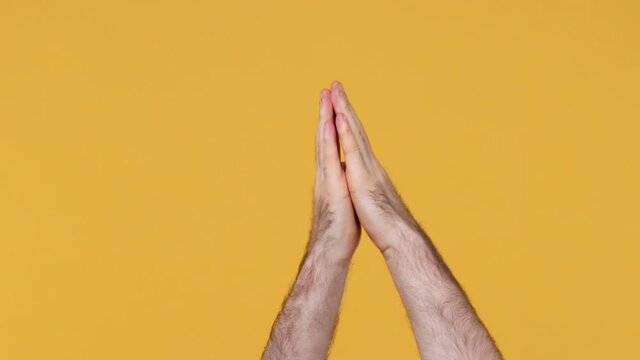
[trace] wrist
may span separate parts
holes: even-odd
[[[353,252],[345,252],[328,243],[320,241],[313,241],[308,248],[305,256],[310,260],[324,267],[329,267],[339,269],[348,268],[351,262]]]

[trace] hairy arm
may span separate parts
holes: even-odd
[[[321,92],[319,119],[316,140],[316,173],[315,177],[312,227],[308,244],[295,281],[272,327],[271,333],[263,354],[263,359],[326,359],[338,318],[339,309],[351,258],[358,244],[361,232],[361,228],[352,205],[344,171],[340,161],[334,113],[328,90],[324,88]]]
[[[293,286],[282,307],[273,326],[264,354],[262,359],[326,359],[338,318],[338,312],[348,269],[348,263],[330,261],[322,250],[310,249],[305,255],[300,265],[298,274]]]
[[[336,124],[346,161],[346,172],[347,180],[356,213],[363,227],[383,254],[410,319],[422,358],[431,360],[448,359],[501,359],[500,352],[460,286],[428,237],[415,220],[397,192],[388,175],[374,154],[364,129],[341,84],[335,81],[331,90],[331,99],[336,110]]]
[[[417,343],[422,357],[432,360],[445,359],[501,359],[501,355],[494,341],[468,299],[463,289],[455,278],[426,233],[418,227],[398,225],[397,239],[393,241],[395,245],[388,247],[383,253],[388,267],[409,316]]]

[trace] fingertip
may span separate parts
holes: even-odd
[[[342,88],[342,84],[337,80],[336,80],[332,82],[331,87],[332,89],[336,89],[337,90],[341,88]]]
[[[332,87],[331,94],[331,100],[335,107],[336,107],[342,110],[342,111],[346,111],[348,107],[347,103],[348,103],[345,92],[343,90],[337,89],[333,89]]]
[[[329,116],[332,114],[332,110],[333,106],[331,99],[331,94],[330,90],[323,88],[320,93],[320,111],[321,117],[323,121],[327,121]]]

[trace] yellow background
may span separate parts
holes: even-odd
[[[415,215],[431,235],[508,359],[639,359],[640,287],[640,144],[640,6],[638,1],[255,1],[251,2],[173,1],[0,1],[0,359],[255,359],[260,355],[277,311],[293,279],[305,245],[310,222],[318,91],[341,79],[369,133],[372,145]],[[365,236],[353,260],[332,359],[418,359],[418,353],[403,309],[382,258]]]

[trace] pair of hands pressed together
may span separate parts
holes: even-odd
[[[316,143],[316,171],[314,189],[313,223],[308,244],[295,281],[272,328],[269,340],[263,354],[263,359],[323,359],[327,357],[337,321],[339,308],[350,261],[359,242],[362,226],[382,253],[408,313],[422,359],[501,359],[500,352],[457,281],[438,253],[434,245],[407,208],[374,153],[363,127],[340,82],[334,81],[330,88],[321,90]],[[340,159],[340,146],[344,155],[344,163]]]
[[[323,89],[321,93],[316,144],[316,158],[317,168],[314,192],[314,218],[311,239],[320,242],[325,241],[323,249],[329,251],[327,255],[336,261],[349,261],[359,242],[361,224],[367,232],[378,248],[384,253],[391,249],[394,239],[391,235],[401,227],[412,221],[385,171],[374,155],[367,136],[359,119],[347,98],[341,83],[332,82],[331,90]],[[343,148],[344,164],[340,159],[339,146]]]

